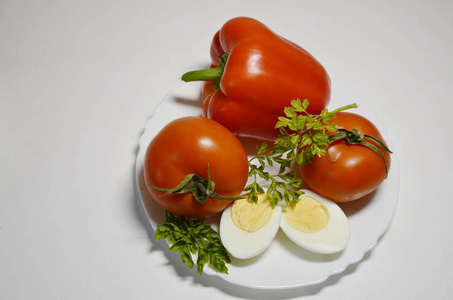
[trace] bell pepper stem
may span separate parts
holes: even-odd
[[[224,67],[217,67],[208,69],[192,71],[186,73],[182,75],[181,79],[186,82],[199,81],[212,81],[216,82],[220,81],[221,78],[223,73]]]
[[[211,81],[215,82],[215,86],[214,91],[217,91],[220,87],[220,81],[223,75],[225,66],[229,56],[229,52],[225,52],[222,56],[219,57],[219,66],[217,67],[201,70],[191,71],[186,73],[182,75],[181,79],[185,82],[200,81]]]

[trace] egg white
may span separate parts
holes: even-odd
[[[281,219],[282,210],[280,206],[275,206],[272,214],[268,222],[260,229],[254,232],[249,232],[237,227],[231,216],[232,204],[223,211],[220,222],[219,233],[223,244],[228,251],[233,257],[241,259],[246,259],[254,257],[264,252],[270,245],[278,231]]]
[[[337,253],[345,249],[349,241],[350,233],[349,221],[344,213],[336,203],[321,196],[309,190],[303,190],[306,196],[310,196],[320,202],[326,208],[329,217],[328,222],[324,228],[317,232],[311,233],[302,232],[292,227],[285,219],[283,212],[280,222],[280,226],[287,237],[299,246],[313,252],[321,254],[330,254]]]

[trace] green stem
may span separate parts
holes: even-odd
[[[217,68],[212,68],[208,69],[192,71],[186,73],[182,75],[181,79],[186,82],[199,81],[212,81],[219,82],[221,78],[223,73],[224,67],[215,67]]]
[[[215,183],[210,179],[209,166],[208,164],[208,179],[205,179],[195,174],[188,174],[178,185],[173,188],[169,189],[160,188],[150,184],[151,187],[166,193],[160,195],[160,197],[164,197],[170,194],[176,194],[191,193],[196,201],[203,204],[211,197],[218,200],[229,201],[237,200],[243,197],[226,197],[219,195],[215,192]]]
[[[347,110],[353,108],[358,108],[358,105],[356,103],[352,103],[354,104],[347,105],[336,109],[331,112],[331,113],[335,114],[341,111]]]
[[[385,151],[389,153],[393,152],[387,148],[385,144],[374,137],[367,135],[358,133],[358,129],[354,129],[350,131],[345,129],[339,129],[339,132],[334,134],[329,137],[330,144],[335,141],[340,139],[344,140],[347,144],[352,145],[356,145],[358,144],[367,147],[379,155],[383,159],[385,166],[386,179],[388,175],[388,165],[386,160],[382,152],[378,147],[371,143],[365,140],[365,138],[371,139],[375,142]]]
[[[215,91],[219,90],[220,86],[220,81],[223,75],[225,66],[229,56],[229,52],[225,52],[222,56],[219,57],[219,65],[218,67],[201,70],[197,70],[188,72],[182,75],[181,79],[185,82],[200,81],[211,81],[215,82]]]

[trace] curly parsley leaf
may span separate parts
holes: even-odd
[[[224,247],[221,242],[218,234],[210,225],[204,224],[205,219],[201,219],[195,220],[177,215],[170,212],[166,211],[166,223],[156,228],[155,238],[157,241],[161,239],[167,239],[171,244],[170,251],[175,251],[179,252],[183,263],[187,264],[187,267],[191,269],[195,266],[192,255],[196,255],[197,272],[201,275],[206,264],[208,264],[218,272],[228,274],[228,269],[226,264],[231,262],[228,252]]]
[[[274,141],[274,145],[267,154],[268,146],[266,142],[256,148],[257,155],[249,160],[249,177],[253,177],[254,181],[243,190],[249,193],[249,198],[256,202],[258,193],[264,193],[264,189],[258,184],[258,178],[264,179],[269,185],[267,192],[275,204],[283,200],[288,204],[296,203],[303,192],[297,190],[302,182],[301,178],[296,178],[295,172],[290,170],[292,164],[299,166],[303,164],[309,164],[315,156],[321,156],[326,155],[330,140],[327,132],[337,132],[336,124],[329,122],[335,118],[337,112],[348,109],[359,107],[355,104],[345,106],[330,112],[326,108],[318,115],[309,114],[307,110],[309,103],[308,99],[302,100],[298,99],[291,101],[291,106],[284,108],[284,116],[279,117],[275,127],[280,131],[279,137]],[[278,174],[271,174],[265,170],[267,165],[271,167],[278,164],[279,168]]]

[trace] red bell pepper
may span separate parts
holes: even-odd
[[[216,33],[213,39],[210,52],[212,61],[210,69],[188,72],[181,77],[185,81],[207,81],[203,88],[204,101],[203,106],[203,116],[213,119],[226,127],[237,136],[249,137],[272,141],[278,136],[279,132],[275,127],[279,116],[283,115],[284,107],[290,106],[291,99],[308,99],[310,104],[307,111],[312,114],[319,114],[328,104],[330,100],[330,79],[324,67],[311,55],[307,51],[295,44],[276,34],[263,24],[255,19],[244,17],[239,17],[230,20]]]

